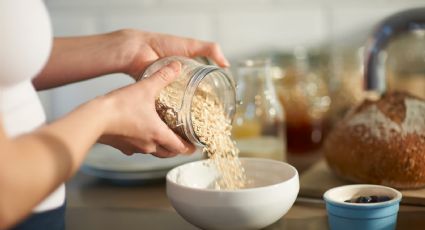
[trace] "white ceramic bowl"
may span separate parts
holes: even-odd
[[[177,167],[171,170],[167,175],[167,195],[176,211],[185,219],[194,225],[204,229],[257,229],[265,227],[279,220],[282,216],[286,214],[293,204],[299,191],[299,180],[297,170],[292,166],[286,163],[273,160],[254,158],[241,158],[241,161],[246,171],[248,179],[254,180],[259,187],[228,191],[209,189],[208,186],[217,178],[217,173],[214,168],[206,165],[205,160],[188,163]]]

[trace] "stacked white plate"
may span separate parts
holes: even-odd
[[[160,158],[147,154],[133,154],[132,156],[128,156],[113,148],[105,145],[98,144],[94,146],[86,158],[81,169],[81,171],[87,174],[101,178],[111,180],[134,181],[139,181],[159,179],[164,178],[169,170],[175,167],[185,163],[201,159],[203,158],[202,152],[198,149],[193,155],[180,155],[170,158]]]

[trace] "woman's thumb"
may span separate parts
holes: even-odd
[[[145,80],[149,82],[149,86],[153,88],[156,93],[172,82],[176,79],[179,74],[181,70],[181,63],[176,61],[173,61],[160,69]]]

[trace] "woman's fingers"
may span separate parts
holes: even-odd
[[[170,152],[177,153],[177,154],[181,153],[186,154],[194,152],[195,148],[193,145],[184,140],[172,131],[166,124],[161,121],[161,125],[158,128],[156,133],[154,137],[155,142]]]
[[[160,158],[166,158],[173,157],[179,154],[180,153],[172,152],[160,146],[157,146],[157,150],[153,155]]]
[[[119,150],[127,155],[132,155],[135,153],[140,153],[151,154],[158,157],[162,158],[173,157],[179,154],[190,154],[195,151],[195,147],[191,144],[185,141],[170,130],[169,131],[168,126],[165,131],[158,132],[159,138],[156,139],[149,142],[142,142],[138,139],[114,135],[110,136],[104,136],[100,142],[101,143],[107,144]],[[164,127],[160,128],[163,129]]]
[[[156,72],[151,76],[143,80],[144,84],[148,85],[150,90],[156,94],[162,89],[176,79],[181,70],[181,63],[176,61],[174,61],[165,66]]]
[[[229,61],[226,59],[220,47],[217,43],[209,42],[205,42],[197,40],[193,40],[192,45],[191,43],[188,49],[189,49],[189,55],[193,57],[200,56],[204,56],[212,58],[219,66],[225,67],[229,67],[230,65]]]

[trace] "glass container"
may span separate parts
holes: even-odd
[[[166,65],[174,61],[180,62],[182,67],[180,74],[174,82],[162,89],[156,101],[156,109],[162,120],[175,132],[188,141],[200,147],[204,145],[199,139],[195,132],[195,128],[192,122],[193,115],[192,106],[194,96],[206,90],[210,93],[212,99],[217,100],[216,103],[223,107],[223,112],[226,119],[231,122],[235,112],[236,103],[234,82],[230,74],[226,71],[214,65],[201,63],[201,61],[206,59],[198,59],[196,60],[183,57],[174,56],[160,59],[149,66],[141,76],[139,80],[150,76]],[[211,99],[207,97],[206,100]]]
[[[326,117],[330,104],[330,100],[328,86],[321,75],[319,70],[312,67],[310,61],[311,61],[307,50],[301,47],[295,49],[290,60],[288,65],[282,67],[282,77],[276,81],[276,86],[278,90],[279,98],[285,110],[286,116],[286,124],[287,138],[288,154],[293,155],[303,155],[311,153],[316,153],[320,148],[323,141],[327,124]]]
[[[345,115],[348,111],[361,103],[366,96],[366,93],[363,88],[363,78],[364,47],[359,45],[350,45],[336,47],[332,57],[332,66],[331,77],[329,81],[329,90],[332,103],[331,103],[328,114],[328,119],[330,128],[333,128]]]
[[[237,98],[239,101],[234,119],[232,131],[232,135],[240,151],[240,157],[252,157],[269,158],[279,160],[286,160],[286,142],[283,110],[276,94],[272,80],[270,64],[269,60],[248,60],[241,62],[237,68]]]

